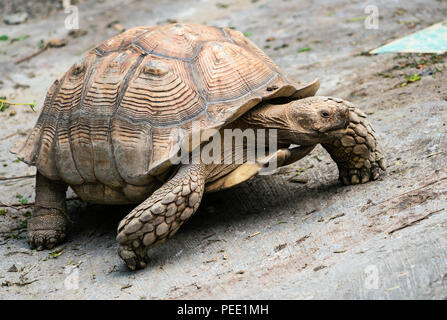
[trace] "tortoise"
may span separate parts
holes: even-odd
[[[67,235],[66,192],[69,185],[83,201],[101,204],[138,204],[119,224],[117,232],[118,253],[131,270],[143,268],[148,264],[147,252],[149,247],[158,245],[174,235],[180,227],[198,208],[204,193],[226,189],[250,179],[274,162],[277,167],[293,163],[310,153],[320,143],[338,165],[340,180],[346,184],[364,183],[378,178],[385,165],[375,134],[364,113],[344,99],[314,96],[319,88],[319,79],[307,83],[290,80],[269,57],[239,31],[195,24],[168,24],[170,25],[136,27],[113,37],[87,53],[85,57],[55,81],[47,92],[42,111],[34,128],[24,143],[12,150],[24,162],[37,167],[35,207],[28,223],[28,240],[32,248],[49,249],[63,241]],[[236,161],[236,152],[230,150],[231,160],[218,163],[192,160],[193,150],[202,150],[214,140],[223,145],[223,139],[215,140],[216,134],[230,129],[275,130],[276,147],[250,161],[245,153]],[[179,161],[179,155],[186,145],[186,161]],[[244,142],[240,149],[248,151],[248,143]],[[199,139],[194,143],[193,136],[199,134]]]

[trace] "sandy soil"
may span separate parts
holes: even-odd
[[[9,40],[0,42],[0,96],[6,96],[9,101],[30,103],[36,100],[36,113],[23,106],[11,106],[0,114],[0,201],[9,204],[34,201],[34,178],[9,179],[34,174],[36,170],[18,161],[7,151],[31,129],[37,118],[46,91],[55,78],[91,48],[119,32],[120,25],[125,28],[178,21],[232,27],[244,32],[270,56],[291,77],[305,81],[320,77],[322,84],[319,94],[337,96],[352,101],[368,114],[382,144],[389,167],[387,173],[378,181],[363,185],[346,187],[339,184],[335,165],[323,149],[316,149],[310,156],[272,176],[259,177],[228,191],[206,196],[199,210],[174,238],[150,252],[151,262],[145,270],[130,273],[116,254],[115,232],[118,221],[132,208],[87,205],[77,200],[69,200],[69,212],[75,222],[67,242],[54,251],[31,252],[26,241],[26,223],[30,208],[0,210],[0,299],[39,298],[69,299],[75,298],[162,299],[189,298],[270,298],[285,299],[350,298],[406,298],[447,299],[447,167],[447,104],[446,57],[389,54],[370,56],[366,52],[382,44],[445,19],[447,11],[447,1],[375,1],[380,13],[379,29],[367,29],[360,18],[369,2],[355,1],[190,1],[130,1],[124,6],[118,1],[76,1],[80,19],[79,27],[88,33],[75,37],[63,26],[67,15],[58,1],[43,1],[37,8],[32,1],[0,1],[0,17],[20,10],[28,12],[28,21],[12,26],[0,22],[0,35],[7,35]],[[38,50],[38,43],[52,38],[67,39],[67,46],[50,49],[19,65],[14,62]],[[288,180],[298,169],[307,180],[305,184],[292,183]],[[421,75],[421,80],[407,83],[407,77],[417,73]]]

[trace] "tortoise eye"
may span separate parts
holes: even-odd
[[[322,111],[321,113],[322,117],[328,118],[330,116],[329,112],[325,111]]]

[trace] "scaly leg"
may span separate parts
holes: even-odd
[[[381,151],[377,143],[374,130],[369,123],[364,113],[355,107],[350,106],[349,118],[350,122],[345,135],[340,138],[335,140],[331,143],[322,145],[329,153],[333,159],[337,164],[339,171],[339,178],[345,185],[363,183],[378,179],[380,173],[380,169],[386,170],[385,162]]]
[[[147,263],[147,250],[152,247],[162,243],[175,234],[180,227],[198,208],[204,191],[205,175],[203,165],[199,164],[190,164],[181,166],[177,173],[161,187],[152,194],[149,198],[139,205],[120,222],[118,230],[117,240],[119,244],[118,253],[128,266],[132,270],[145,267]]]
[[[32,249],[36,248],[37,250],[50,249],[65,239],[67,228],[66,203],[66,195],[67,185],[62,182],[49,180],[38,172],[36,173],[36,193],[35,206],[28,222],[28,240]]]

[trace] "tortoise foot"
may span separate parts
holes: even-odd
[[[374,130],[369,123],[364,113],[355,107],[350,106],[350,115],[349,113],[350,122],[345,135],[329,144],[323,144],[323,145],[337,164],[339,171],[339,180],[346,185],[364,183],[378,179],[382,170],[386,171],[386,165],[380,148],[378,145]]]
[[[28,241],[30,245],[31,249],[43,250],[46,249],[51,249],[65,240],[66,236],[66,230],[67,222],[64,216],[58,215],[40,215],[42,216],[32,217],[28,223]]]
[[[117,241],[119,245],[118,253],[132,271],[146,267],[147,261],[147,249],[160,245],[175,234],[183,223],[190,218],[197,209],[200,203],[203,194],[205,177],[202,165],[198,164],[189,164],[181,167],[176,174],[161,187],[157,190],[147,199],[130,212],[120,223],[118,227]]]
[[[128,245],[124,245],[120,244],[118,248],[118,252],[119,256],[123,259],[127,266],[133,271],[139,269],[144,269],[147,265],[148,262],[147,251],[148,248],[133,248]]]

